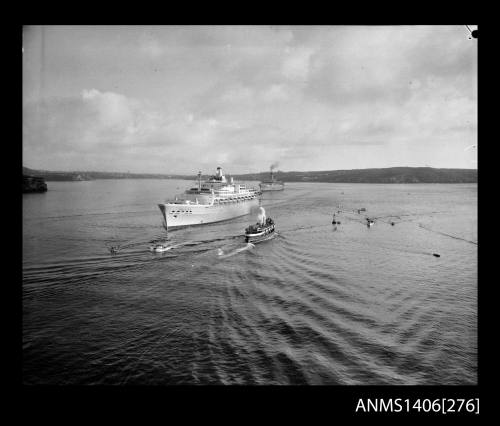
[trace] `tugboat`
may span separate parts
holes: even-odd
[[[245,229],[245,242],[250,243],[257,243],[268,239],[274,235],[275,231],[275,224],[272,218],[267,218],[261,222],[257,222],[255,225],[251,225]]]

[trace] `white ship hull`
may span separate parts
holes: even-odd
[[[168,228],[172,228],[184,226],[197,225],[218,222],[246,215],[251,213],[252,208],[259,206],[259,198],[255,198],[247,200],[241,200],[237,202],[230,202],[223,204],[188,204],[168,203],[158,204],[164,219],[164,223]]]

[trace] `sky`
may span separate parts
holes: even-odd
[[[477,168],[477,41],[464,25],[451,26],[27,26],[23,28],[23,165],[35,169],[180,174],[211,173],[219,165],[227,172],[236,174],[266,171],[273,163],[282,171],[304,171],[396,167]]]

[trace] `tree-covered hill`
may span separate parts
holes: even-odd
[[[275,172],[275,178],[284,182],[323,182],[346,183],[477,183],[478,175],[477,169],[453,169],[422,167],[393,167],[389,168],[357,169],[349,170],[309,171],[291,171],[287,172],[279,171]],[[39,170],[35,170],[23,167],[23,174],[26,175],[43,177],[46,181],[71,181],[101,179],[186,179],[192,180],[196,179],[196,175],[162,174],[146,174],[111,172],[90,172],[86,171],[62,172]],[[238,180],[252,180],[259,181],[269,179],[269,171],[251,174],[237,174],[231,175]],[[208,176],[204,174],[204,178]]]

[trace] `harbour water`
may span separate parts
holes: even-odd
[[[477,384],[477,185],[414,184],[410,185],[287,183],[285,191],[263,193],[262,205],[276,222],[277,237],[254,246],[245,244],[243,232],[257,217],[247,216],[216,224],[165,231],[157,204],[182,191],[191,182],[178,180],[97,180],[78,182],[48,182],[47,194],[23,194],[23,383],[28,384],[247,384],[338,384],[342,385],[405,384],[455,385]],[[152,242],[165,240],[175,246],[165,253],[152,253],[148,249]],[[374,227],[365,226],[365,215],[376,218]],[[337,211],[340,225],[332,226],[332,214]],[[111,245],[120,245],[117,255],[108,252]],[[368,210],[359,214],[355,210],[363,206]]]

